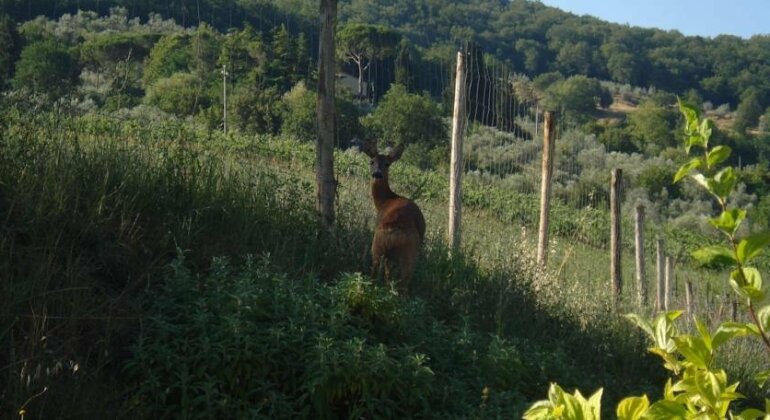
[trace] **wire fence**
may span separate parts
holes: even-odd
[[[725,300],[721,277],[724,273],[715,273],[693,267],[682,259],[682,248],[664,228],[664,223],[654,212],[655,206],[639,181],[641,156],[610,152],[592,135],[584,134],[569,113],[557,113],[552,196],[549,271],[562,282],[581,282],[599,290],[608,290],[610,283],[610,192],[610,170],[621,168],[624,176],[620,185],[623,298],[630,306],[635,304],[639,287],[636,280],[634,224],[635,207],[640,204],[649,207],[645,228],[644,262],[645,282],[648,297],[646,307],[652,312],[656,307],[657,286],[656,237],[666,238],[664,253],[672,257],[668,304],[668,308],[685,308],[689,306],[701,316],[714,321],[732,315],[731,302]],[[507,236],[503,241],[527,243],[533,258],[536,252],[543,144],[543,104],[530,80],[503,62],[494,59],[475,46],[465,46],[467,60],[465,134],[463,150],[463,247],[474,250],[485,249],[489,242],[501,242],[495,235]],[[414,85],[411,91],[424,93],[440,103],[449,129],[455,65],[447,56],[432,68],[433,77],[427,78],[428,85]],[[377,92],[386,91],[385,80],[376,81],[390,63],[373,62],[368,70],[372,76],[368,100],[374,110],[378,105]],[[446,210],[439,207],[431,213],[436,238],[445,234]],[[414,184],[414,180],[400,181],[395,177],[394,182],[407,195],[422,192]],[[484,229],[490,217],[510,226],[504,230]],[[448,153],[451,129],[443,133],[444,150]],[[688,282],[693,295],[687,298]]]

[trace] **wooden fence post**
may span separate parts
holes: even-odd
[[[622,169],[616,168],[611,170],[610,197],[610,226],[611,230],[610,235],[610,249],[611,253],[610,266],[612,285],[612,290],[616,300],[619,300],[622,292],[622,277],[621,266],[622,258],[620,202],[620,191],[622,179]]]
[[[668,311],[671,306],[670,304],[671,290],[673,283],[675,282],[674,275],[673,258],[669,256],[665,256],[665,278],[664,282],[665,286],[664,291],[664,310]]]
[[[686,311],[692,320],[694,316],[694,299],[692,281],[689,279],[687,279],[685,285]]]
[[[448,222],[448,240],[452,253],[460,246],[461,230],[462,197],[463,141],[466,115],[465,110],[466,96],[465,92],[466,78],[466,69],[463,51],[458,51],[456,69],[452,135],[451,156],[449,209]]]
[[[636,272],[637,294],[639,307],[643,307],[647,304],[648,296],[645,275],[644,235],[644,228],[645,208],[642,204],[638,204],[635,208],[635,256]]]
[[[545,269],[547,264],[549,220],[549,216],[551,189],[551,182],[553,170],[553,157],[555,142],[554,115],[552,111],[546,111],[544,114],[544,137],[542,163],[541,190],[539,222],[539,230],[537,256],[537,264],[540,269]]]
[[[665,267],[664,244],[664,240],[658,236],[656,244],[656,283],[657,287],[656,302],[656,306],[658,311],[664,310],[664,275]]]
[[[320,217],[321,224],[328,232],[333,233],[335,220],[335,209],[336,181],[334,177],[333,160],[333,153],[336,129],[335,89],[336,67],[335,36],[337,17],[337,0],[320,0],[320,21],[319,64],[317,111],[318,138],[316,148],[316,175],[317,197],[316,207]]]

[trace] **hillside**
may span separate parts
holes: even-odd
[[[691,161],[681,144],[687,129],[676,99],[702,106],[717,124],[710,137],[729,171],[730,205],[746,209],[748,218],[735,232],[765,240],[770,224],[770,58],[767,37],[702,39],[659,30],[628,27],[576,16],[527,0],[404,1],[340,1],[338,34],[335,164],[337,226],[333,237],[318,229],[315,205],[318,6],[310,0],[243,0],[152,3],[118,0],[0,0],[0,294],[7,302],[0,311],[0,417],[136,418],[487,418],[516,417],[547,393],[550,382],[589,393],[604,386],[604,416],[626,395],[658,397],[666,379],[660,361],[648,353],[644,333],[618,314],[634,311],[648,317],[659,310],[652,300],[638,304],[637,289],[655,290],[656,238],[664,241],[660,255],[675,265],[671,307],[691,306],[682,333],[696,316],[711,330],[724,321],[747,322],[753,311],[740,312],[723,266],[699,264],[691,253],[702,246],[724,243],[711,218],[722,210],[718,202],[694,182],[672,182],[681,165]],[[429,228],[409,297],[369,279],[373,218],[367,159],[353,147],[361,137],[378,139],[380,147],[404,145],[403,158],[392,166],[392,189],[418,202]],[[467,59],[462,245],[451,257],[445,241],[450,132],[457,50]],[[555,113],[555,142],[548,266],[535,269],[544,111]],[[724,368],[756,407],[768,394],[754,379],[767,359],[756,341],[733,342],[707,364]],[[618,298],[609,289],[610,170],[623,172],[621,211],[624,289]],[[646,208],[646,279],[635,283],[633,216],[638,204]],[[763,273],[770,267],[770,255],[752,260]]]
[[[601,307],[581,309],[573,302],[533,295],[533,272],[526,258],[486,255],[477,262],[472,253],[449,260],[436,222],[444,204],[425,199],[420,201],[431,223],[430,238],[415,281],[413,298],[406,299],[358,274],[365,267],[360,254],[371,238],[370,216],[363,155],[338,154],[344,184],[351,186],[341,198],[338,246],[328,247],[316,236],[310,189],[313,148],[287,139],[210,136],[192,127],[169,122],[141,126],[99,117],[63,118],[14,110],[6,116],[1,145],[19,153],[5,159],[2,183],[4,239],[0,243],[0,265],[5,273],[2,292],[13,304],[3,306],[4,332],[3,375],[2,412],[13,417],[21,407],[29,414],[78,418],[119,413],[146,418],[181,414],[193,418],[232,416],[350,417],[354,414],[391,417],[516,416],[553,381],[588,389],[613,383],[617,393],[642,391],[654,385],[660,372],[641,351],[643,341],[627,322],[603,318]],[[395,176],[400,179],[436,176],[403,164]],[[613,356],[599,356],[593,346],[605,346]],[[598,356],[605,369],[595,369]]]

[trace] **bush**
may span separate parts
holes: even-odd
[[[283,115],[282,133],[293,137],[300,141],[311,142],[316,140],[317,136],[316,105],[317,99],[317,94],[307,89],[304,82],[301,81],[282,97],[282,102],[284,106]]]
[[[429,96],[409,93],[403,85],[393,84],[373,113],[363,118],[363,125],[381,140],[393,144],[403,143],[407,144],[422,143],[431,148],[447,142],[448,138],[447,126],[443,118],[440,108]]]
[[[159,79],[152,85],[147,90],[146,102],[157,107],[165,112],[179,116],[183,116],[194,115],[201,108],[207,106],[209,102],[209,98],[205,97],[201,84],[197,77],[188,73],[175,73],[171,77]]]
[[[21,52],[19,60],[16,64],[16,72],[13,79],[13,86],[17,89],[28,89],[36,93],[42,93],[50,95],[54,99],[58,98],[69,92],[76,83],[79,72],[77,61],[68,49],[52,40],[44,40],[27,45]]]
[[[216,260],[208,276],[193,275],[180,259],[172,265],[173,274],[149,309],[151,316],[126,368],[139,385],[131,401],[145,417],[236,418],[263,416],[274,418],[301,417],[325,418],[340,417],[410,417],[420,412],[435,379],[428,357],[407,346],[382,342],[382,336],[404,330],[411,311],[420,310],[400,301],[396,295],[376,287],[359,275],[347,275],[334,287],[323,286],[314,279],[291,279],[275,271],[267,259],[247,262],[243,270],[234,270],[223,260]]]
[[[585,76],[580,75],[578,76],[573,76],[565,80],[556,82],[549,86],[545,93],[545,106],[550,109],[557,110],[567,113],[573,118],[578,121],[582,121],[586,120],[588,116],[594,113],[602,101],[606,107],[612,100],[607,99],[608,93],[597,80],[589,78]]]

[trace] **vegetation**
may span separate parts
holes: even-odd
[[[358,207],[342,207],[339,247],[318,246],[312,202],[312,147],[284,139],[212,136],[175,122],[143,124],[90,116],[72,118],[54,114],[31,115],[16,109],[4,116],[2,184],[4,236],[0,256],[5,274],[2,292],[13,303],[2,308],[4,356],[2,411],[12,417],[22,409],[31,414],[79,417],[123,411],[147,418],[178,413],[192,417],[269,415],[278,416],[422,415],[427,417],[517,415],[534,396],[532,384],[546,385],[551,377],[578,387],[617,382],[619,390],[639,391],[649,386],[646,381],[630,384],[619,371],[595,369],[595,351],[573,352],[571,346],[589,349],[594,342],[616,350],[611,365],[642,378],[656,377],[639,354],[641,339],[628,340],[629,328],[610,328],[600,333],[596,326],[617,323],[594,313],[595,321],[579,324],[564,304],[535,298],[530,263],[513,257],[483,267],[466,258],[449,259],[440,239],[431,241],[415,280],[415,298],[406,300],[352,272],[361,270],[361,252],[372,238]],[[366,191],[365,157],[339,153],[340,173],[359,173],[348,181]],[[392,178],[406,181],[426,175],[406,165]],[[361,195],[356,193],[341,200],[348,206]],[[549,332],[559,330],[557,340]]]
[[[666,369],[673,375],[666,383],[662,399],[651,403],[647,395],[625,398],[618,405],[616,413],[619,419],[722,418],[753,419],[766,417],[770,404],[770,399],[765,399],[764,409],[750,408],[734,414],[730,409],[730,405],[744,396],[738,392],[739,382],[729,383],[724,369],[714,366],[717,351],[729,341],[744,336],[755,338],[770,352],[770,307],[767,303],[767,288],[763,286],[761,272],[750,264],[770,243],[770,233],[762,232],[740,238],[738,232],[746,217],[747,211],[727,201],[737,182],[733,167],[718,168],[731,155],[731,148],[721,145],[712,147],[709,143],[713,130],[713,122],[702,118],[698,109],[680,101],[680,109],[685,117],[685,148],[688,154],[694,149],[702,154],[693,158],[681,167],[674,177],[675,182],[690,176],[713,196],[721,209],[719,216],[709,219],[710,224],[726,236],[728,246],[714,245],[701,248],[693,252],[694,257],[708,264],[723,264],[731,266],[730,285],[743,302],[751,316],[751,322],[726,322],[719,325],[714,332],[710,332],[707,326],[696,319],[697,334],[690,335],[679,332],[674,322],[683,312],[675,311],[661,314],[653,321],[646,320],[635,314],[628,314],[628,318],[646,332],[653,343],[650,352],[662,358]],[[572,396],[555,384],[551,384],[548,399],[534,404],[524,415],[524,419],[600,419],[602,388],[587,400],[577,390]],[[770,371],[760,370],[754,378],[762,387],[770,377]]]
[[[728,341],[714,345],[715,337],[762,333],[767,312],[754,305],[761,324],[719,327],[730,301],[718,302],[728,285],[716,281],[720,261],[692,257],[691,251],[723,240],[702,215],[719,210],[729,197],[731,215],[745,220],[730,239],[755,237],[770,226],[770,152],[767,37],[703,39],[574,16],[532,1],[347,1],[340,4],[336,171],[339,197],[337,237],[332,245],[318,235],[314,206],[317,4],[304,0],[272,0],[151,4],[115,0],[0,2],[0,233],[0,294],[7,302],[0,311],[0,417],[100,418],[118,413],[146,417],[380,417],[491,418],[520,416],[554,380],[545,409],[584,404],[586,416],[603,414],[620,402],[625,414],[656,406],[643,398],[621,401],[626,395],[658,396],[666,374],[644,351],[645,334],[614,314],[619,310],[641,312],[637,324],[668,331],[656,345],[684,384],[671,393],[679,403],[688,379],[709,373],[726,396],[707,408],[724,415],[736,380],[755,407],[768,392],[750,378],[765,369],[755,343]],[[672,312],[649,322],[650,309],[637,307],[628,291],[616,306],[595,266],[606,257],[608,178],[611,167],[624,169],[624,215],[641,203],[648,209],[647,238],[662,237],[684,276],[705,276],[697,294],[704,328],[675,330]],[[349,146],[366,136],[406,147],[402,165],[393,168],[393,189],[418,201],[428,220],[428,238],[409,299],[366,278],[373,217],[365,158]],[[454,57],[460,46],[468,62],[464,248],[450,258],[443,243],[450,106],[452,100]],[[675,95],[708,105],[709,156],[733,168],[718,203],[695,184],[673,182],[680,167],[695,168],[675,139],[703,135],[675,113]],[[538,213],[539,137],[544,109],[559,110],[551,222],[553,259],[546,273],[536,271],[530,258]],[[751,270],[734,279],[744,300],[759,299],[757,278]],[[686,349],[715,358],[714,365],[693,362]],[[726,179],[701,166],[710,188]],[[751,260],[758,270],[770,268],[770,258],[761,254]],[[604,392],[587,398],[571,390],[603,387]],[[688,348],[675,341],[712,342]],[[228,133],[222,133],[226,107]]]

